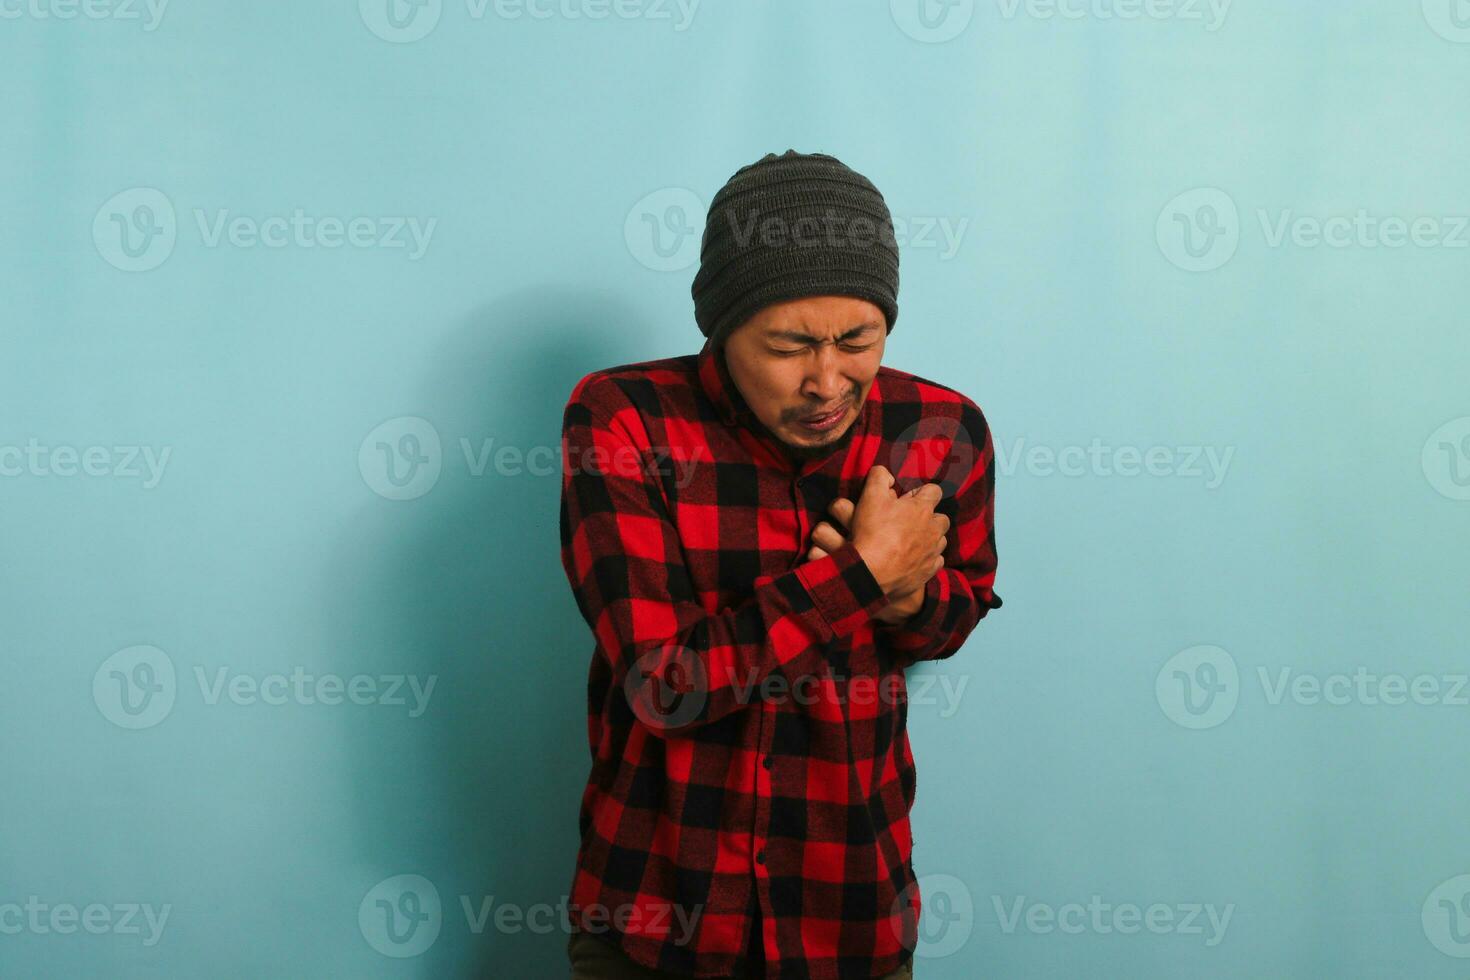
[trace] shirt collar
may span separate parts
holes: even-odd
[[[728,425],[749,424],[754,414],[729,375],[721,353],[717,350],[712,340],[707,339],[698,357],[698,373],[701,384],[706,394],[715,406],[723,422]]]

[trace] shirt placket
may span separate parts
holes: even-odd
[[[780,775],[779,762],[771,753],[778,711],[793,710],[793,678],[785,678],[789,682],[781,686],[783,696],[778,700],[759,698],[759,723],[756,741],[758,760],[755,772],[756,794],[751,842],[754,886],[761,911],[760,928],[762,946],[766,944],[765,931],[775,931],[775,913],[769,902],[770,869],[768,846],[772,796]],[[809,517],[803,489],[812,473],[821,468],[821,461],[805,461],[796,471],[783,471],[772,478],[788,482],[792,506],[797,519],[793,568],[805,561],[804,543],[809,540],[813,525]],[[772,958],[768,950],[765,955],[768,963]]]

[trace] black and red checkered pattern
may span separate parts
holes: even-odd
[[[581,840],[570,896],[574,927],[599,934],[639,963],[686,976],[726,976],[742,968],[752,888],[759,905],[767,977],[820,979],[882,977],[912,957],[920,899],[911,860],[915,768],[907,733],[906,665],[951,657],[988,610],[999,607],[993,527],[994,451],[987,423],[975,403],[948,387],[881,366],[847,442],[823,459],[796,461],[759,425],[709,341],[700,353],[593,371],[576,384],[563,414],[562,563],[595,642],[588,685],[588,733],[593,765],[579,811]],[[812,529],[836,497],[859,500],[864,477],[875,464],[894,472],[899,493],[933,480],[947,491],[936,509],[950,517],[944,565],[927,584],[922,609],[900,626],[872,619],[889,601],[852,544],[816,561],[806,559]]]

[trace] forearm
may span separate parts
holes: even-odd
[[[738,606],[710,614],[691,602],[668,603],[636,583],[632,594],[650,596],[603,605],[594,626],[600,654],[608,658],[614,684],[626,687],[644,724],[659,734],[677,734],[708,724],[753,704],[752,693],[778,668],[789,679],[822,675],[826,669],[825,647],[853,633],[886,603],[883,592],[856,551],[801,565],[777,577],[758,580],[751,597]]]
[[[878,629],[879,642],[905,666],[923,660],[939,660],[953,655],[963,644],[980,620],[993,608],[999,608],[1002,603],[991,587],[993,571],[967,575],[965,570],[943,567],[926,584],[918,611],[902,622]]]

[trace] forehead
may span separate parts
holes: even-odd
[[[881,333],[884,320],[883,312],[873,303],[858,298],[832,296],[828,297],[814,297],[774,304],[764,309],[759,317],[759,333],[771,338],[779,337],[825,339],[832,337],[855,336],[876,332]]]
[[[810,341],[814,342],[830,339],[864,340],[882,335],[882,331],[879,324],[873,321],[866,321],[861,323],[831,327],[827,329],[811,326],[800,322],[784,326],[768,326],[761,332],[764,338],[797,342]]]

